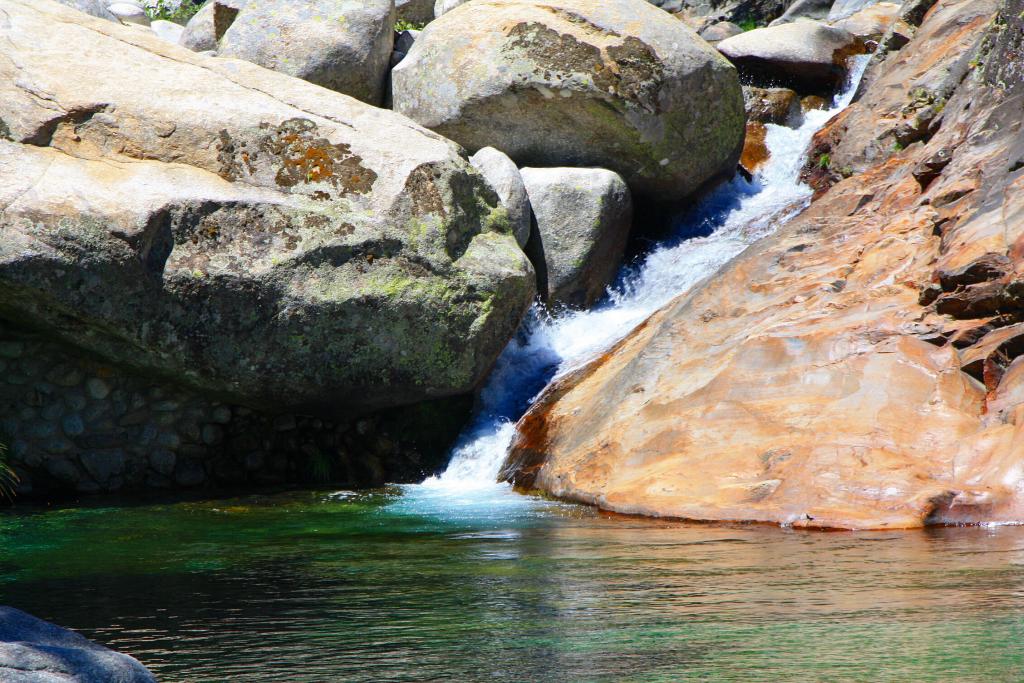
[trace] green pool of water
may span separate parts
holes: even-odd
[[[947,528],[913,532],[816,533],[757,526],[695,525],[603,516],[585,508],[522,498],[506,492],[451,494],[416,487],[363,494],[297,493],[159,505],[12,511],[0,516],[0,600],[71,628],[144,661],[164,683],[219,681],[569,681],[1016,681],[1024,678],[1024,528]]]

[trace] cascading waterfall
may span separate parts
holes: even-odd
[[[478,517],[482,511],[500,517],[502,508],[543,504],[527,497],[512,495],[509,487],[495,481],[515,432],[515,423],[550,381],[584,363],[628,334],[634,327],[670,301],[718,271],[751,244],[764,237],[802,211],[809,202],[811,190],[798,179],[812,136],[833,116],[849,105],[871,56],[856,56],[845,91],[835,97],[831,110],[806,112],[802,126],[795,129],[769,124],[765,141],[771,156],[750,182],[738,176],[713,192],[679,221],[675,237],[654,247],[638,264],[626,266],[604,300],[591,310],[550,315],[535,306],[519,332],[500,357],[482,393],[479,412],[456,446],[446,472],[407,489],[400,504],[420,512],[432,509],[450,514],[462,509]]]

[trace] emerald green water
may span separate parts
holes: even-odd
[[[944,528],[913,532],[851,533],[804,532],[761,526],[695,525],[603,516],[589,509],[519,497],[504,491],[461,495],[409,487],[364,494],[297,493],[150,506],[19,510],[0,516],[0,600],[74,629],[142,660],[165,682],[244,681],[857,681],[1016,681],[1024,678],[1024,528]]]

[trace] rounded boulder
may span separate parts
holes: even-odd
[[[672,203],[684,200],[710,181],[732,173],[742,147],[744,123],[743,99],[736,70],[682,22],[643,0],[585,0],[545,2],[526,0],[476,0],[448,12],[427,27],[406,59],[393,72],[394,107],[399,112],[474,151],[490,146],[500,149],[521,166],[592,166],[608,168],[621,174],[635,194],[654,201]]]

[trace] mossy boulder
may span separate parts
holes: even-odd
[[[674,17],[643,0],[475,0],[450,11],[428,25],[408,55],[392,72],[394,109],[474,151],[490,145],[506,153],[520,166],[576,166],[609,168],[623,176],[635,194],[661,202],[684,201],[712,179],[733,173],[741,149],[744,131],[743,99],[736,70],[701,38]]]
[[[0,117],[8,138],[0,146],[0,316],[41,329],[113,362],[176,380],[245,405],[276,410],[363,411],[473,392],[516,329],[535,294],[535,277],[509,226],[507,209],[458,146],[400,116],[243,61],[208,58],[134,30],[80,14],[48,0],[7,0],[0,34],[8,60],[0,60]],[[61,59],[74,49],[76,60]]]

